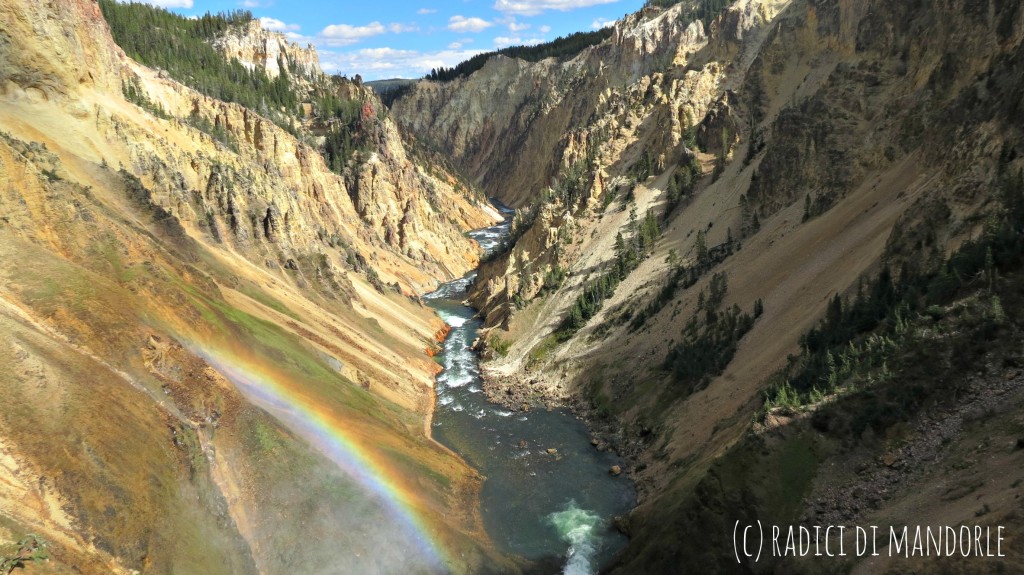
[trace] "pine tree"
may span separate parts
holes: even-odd
[[[660,232],[657,220],[652,210],[648,210],[641,228],[641,252],[645,253],[653,248],[657,238]]]
[[[695,248],[696,252],[697,261],[699,265],[704,265],[708,263],[709,258],[709,254],[707,246],[705,233],[703,230],[699,230],[697,235]]]
[[[681,198],[681,193],[680,182],[682,173],[677,171],[669,180],[666,192],[667,205],[666,209],[666,213],[670,212],[677,204]]]
[[[616,260],[620,269],[623,268],[623,265],[626,259],[626,247],[624,238],[621,231],[616,234],[614,248]]]
[[[752,228],[751,217],[751,212],[748,200],[746,194],[741,194],[739,202],[741,225],[741,237],[744,237],[750,233]]]

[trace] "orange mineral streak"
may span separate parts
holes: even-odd
[[[443,343],[450,332],[452,328],[446,324],[434,333],[434,338],[437,344]],[[441,351],[442,347],[440,345],[432,345],[425,348],[426,355],[430,357],[434,357]],[[436,373],[442,370],[439,365],[435,372]]]

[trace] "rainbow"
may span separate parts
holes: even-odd
[[[346,428],[346,423],[335,413],[316,402],[296,386],[286,386],[287,378],[272,374],[270,370],[223,347],[215,349],[190,343],[187,348],[228,379],[246,396],[319,450],[359,484],[379,500],[393,517],[398,525],[420,550],[425,567],[433,571],[448,572],[452,561],[416,508],[417,496],[398,479],[398,474],[389,471],[378,454],[357,440],[357,433]]]

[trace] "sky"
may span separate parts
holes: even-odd
[[[595,30],[641,8],[643,0],[375,0],[352,1],[296,0],[144,0],[187,16],[238,9],[248,9],[263,22],[264,27],[285,33],[293,42],[316,45],[324,72],[349,76],[360,74],[364,80],[420,77],[437,67],[450,67],[476,54],[512,45],[528,45],[548,41],[573,32]]]

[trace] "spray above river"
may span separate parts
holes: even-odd
[[[579,575],[593,573],[625,545],[626,539],[611,526],[613,517],[627,513],[636,500],[633,486],[626,478],[609,476],[609,468],[622,462],[613,454],[593,448],[587,427],[566,409],[514,411],[488,401],[484,395],[478,355],[470,348],[481,326],[474,309],[462,304],[475,273],[446,284],[427,297],[430,304],[452,328],[437,359],[445,370],[437,377],[437,404],[432,431],[437,440],[450,447],[486,476],[481,495],[482,515],[488,534],[503,550],[543,564],[551,563],[566,574]],[[494,249],[509,232],[507,223],[470,233],[486,251]]]

